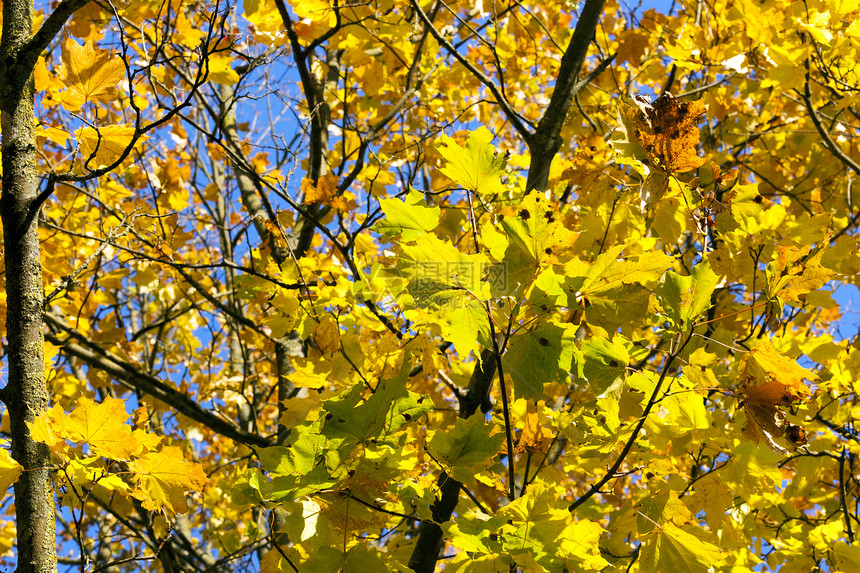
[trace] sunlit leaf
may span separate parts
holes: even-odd
[[[146,509],[154,511],[166,510],[170,513],[185,513],[188,508],[185,494],[188,490],[201,491],[208,481],[200,464],[186,461],[180,448],[173,446],[166,446],[160,451],[147,453],[129,463],[129,469],[137,486],[132,494],[140,500]]]
[[[63,105],[72,111],[76,111],[89,102],[111,103],[119,95],[115,86],[126,77],[125,65],[121,57],[112,56],[109,50],[95,48],[91,40],[86,41],[82,47],[78,42],[68,35],[62,42],[62,64],[58,70],[61,79],[68,89],[62,100]]]

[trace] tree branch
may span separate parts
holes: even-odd
[[[570,42],[562,58],[559,71],[549,105],[539,123],[535,134],[526,140],[531,154],[531,160],[526,187],[526,194],[533,190],[544,191],[547,185],[551,162],[563,143],[560,134],[566,117],[575,95],[584,88],[587,82],[578,82],[578,77],[585,60],[589,46],[593,38],[605,0],[586,0]],[[605,69],[614,56],[601,63]]]
[[[457,50],[435,27],[430,19],[420,6],[417,0],[412,0],[412,5],[414,9],[438,43],[485,86],[495,98],[507,118],[522,138],[528,142],[532,135],[520,116],[513,108],[499,88],[491,79],[478,69],[461,54]]]
[[[819,113],[812,104],[811,96],[809,63],[807,59],[806,66],[807,68],[805,78],[804,91],[801,95],[810,117],[815,127],[822,139],[824,146],[840,161],[847,167],[860,175],[860,165],[847,155],[843,151],[833,140],[821,121]]]
[[[431,506],[432,519],[423,521],[419,529],[419,536],[410,558],[408,566],[418,573],[433,573],[443,542],[443,533],[439,524],[449,520],[459,500],[459,492],[463,484],[442,471],[437,483],[442,494]],[[459,416],[464,419],[468,418],[480,408],[483,413],[490,410],[489,393],[496,370],[496,362],[493,350],[486,349],[481,352],[481,360],[476,366],[466,391],[458,397],[460,409]]]
[[[67,333],[70,337],[64,340],[55,334],[49,334],[45,336],[51,343],[62,347],[64,352],[81,360],[89,366],[103,371],[127,386],[149,395],[170,405],[177,412],[221,435],[243,444],[267,447],[272,444],[268,439],[241,429],[209,411],[183,393],[169,386],[154,376],[141,372],[133,365],[108,352],[65,324],[60,318],[50,313],[45,313],[45,321],[52,326]]]
[[[615,477],[618,470],[629,453],[648,417],[653,406],[657,403],[658,395],[674,361],[682,352],[693,336],[687,336],[677,349],[670,353],[667,357],[660,375],[650,398],[639,420],[630,437],[616,460],[599,481],[594,484],[591,488],[572,503],[568,509],[572,512],[596,493],[609,481]]]
[[[78,10],[84,7],[91,0],[62,0],[44,21],[40,28],[25,45],[19,54],[17,60],[18,73],[25,73],[27,78],[32,73],[39,56],[49,45],[54,39],[71,16]]]

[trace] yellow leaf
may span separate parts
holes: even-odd
[[[792,246],[784,246],[778,248],[777,259],[769,264],[767,268],[768,284],[768,295],[772,300],[778,298],[783,302],[802,302],[802,297],[809,293],[822,287],[836,275],[835,271],[819,265],[825,250],[820,250],[810,256],[810,246],[799,249]]]
[[[4,492],[14,483],[15,483],[23,470],[23,466],[13,459],[8,451],[4,448],[0,448],[0,492]],[[6,445],[4,440],[3,445]]]
[[[129,416],[125,410],[125,402],[108,396],[100,405],[85,397],[79,398],[77,406],[68,417],[68,421],[65,431],[65,437],[73,441],[87,443],[93,448],[94,452],[108,458],[126,460],[140,452],[141,448],[140,443],[132,436],[131,427],[125,423]]]
[[[542,426],[536,407],[532,400],[527,401],[523,431],[516,448],[517,453],[525,451],[531,453],[541,453],[547,450],[553,438],[552,432]]]
[[[799,366],[795,361],[783,356],[775,350],[768,340],[763,340],[739,362],[739,394],[743,401],[746,420],[743,430],[744,435],[756,445],[763,441],[777,454],[786,455],[790,452],[777,442],[777,438],[784,437],[795,446],[805,445],[806,441],[806,433],[803,427],[787,423],[784,412],[780,411],[780,406],[789,406],[808,397],[810,392],[803,379],[813,381],[818,379],[817,375]]]
[[[227,85],[232,85],[239,81],[240,78],[238,73],[231,68],[232,58],[228,52],[221,52],[210,55],[208,62],[208,78],[212,83]]]
[[[796,361],[781,355],[768,340],[764,340],[741,359],[739,366],[739,375],[740,391],[745,401],[772,406],[780,405],[785,406],[790,405],[809,396],[810,392],[803,379],[813,381],[819,379],[816,374],[798,365]]]
[[[64,428],[67,425],[68,417],[60,406],[55,404],[52,409],[43,412],[36,417],[32,423],[28,423],[30,428],[31,436],[34,440],[46,444],[53,451],[58,453],[65,448]]]
[[[137,485],[133,495],[142,502],[144,508],[154,511],[164,509],[173,513],[183,513],[187,511],[187,505],[184,494],[186,490],[200,491],[208,481],[200,464],[189,462],[184,459],[181,449],[174,446],[166,446],[161,451],[148,453],[128,463]]]
[[[80,161],[87,170],[93,170],[114,164],[132,143],[135,132],[135,127],[130,125],[114,125],[97,128],[86,127],[80,130],[77,134],[81,155]],[[146,139],[146,136],[140,136],[135,143],[139,143]]]
[[[58,68],[60,78],[69,90],[63,94],[62,105],[71,111],[77,111],[89,102],[111,103],[119,96],[115,86],[125,78],[125,66],[121,58],[112,56],[108,50],[94,48],[92,41],[88,41],[82,46],[69,36],[62,43],[62,65]]]
[[[337,322],[331,315],[327,315],[319,324],[314,335],[314,340],[321,352],[325,354],[330,354],[336,352],[340,347],[341,336]]]

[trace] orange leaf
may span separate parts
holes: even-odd
[[[783,405],[790,405],[809,396],[810,392],[803,379],[813,381],[819,379],[816,374],[800,366],[793,360],[782,356],[771,344],[768,340],[764,340],[743,357],[739,365],[740,392],[746,402],[772,406]]]
[[[546,451],[553,438],[552,433],[542,425],[534,403],[530,400],[527,404],[527,408],[523,432],[516,448],[517,452],[541,453]]]
[[[324,203],[329,201],[336,196],[337,190],[337,180],[336,176],[330,175],[320,177],[315,187],[311,180],[306,178],[301,181],[301,189],[304,194],[304,204],[319,203]]]
[[[125,66],[121,58],[112,56],[108,50],[98,49],[93,46],[92,41],[88,41],[82,46],[69,36],[62,43],[62,64],[59,69],[60,79],[69,89],[63,96],[63,105],[72,111],[76,111],[89,102],[98,102],[109,103],[116,99],[118,93],[115,85],[125,78]]]
[[[138,485],[133,495],[142,502],[144,508],[155,511],[165,509],[173,513],[183,513],[187,511],[187,504],[185,498],[185,490],[200,491],[208,481],[200,464],[189,462],[184,459],[181,448],[166,445],[161,451],[148,453],[128,463],[131,471],[135,474],[134,479]]]
[[[337,176],[329,174],[319,178],[316,186],[314,186],[311,180],[306,178],[302,180],[301,186],[301,190],[304,195],[304,204],[323,203],[341,211],[350,211],[355,208],[356,204],[355,197],[352,193],[346,192],[339,196],[337,185],[338,180]]]

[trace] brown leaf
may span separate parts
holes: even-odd
[[[650,105],[641,97],[637,98],[638,110],[631,107],[622,108],[622,112],[636,128],[635,136],[653,161],[668,173],[681,173],[697,169],[706,160],[697,156],[697,149],[700,133],[696,126],[697,118],[705,112],[705,104],[701,101],[681,101],[666,92]]]
[[[743,405],[746,418],[746,422],[743,428],[743,435],[754,443],[759,445],[762,439],[775,454],[788,455],[789,451],[775,440],[785,434],[785,414],[775,406],[747,402]]]
[[[526,417],[522,434],[516,448],[517,452],[541,453],[546,452],[552,440],[553,436],[551,432],[542,426],[540,419],[533,402],[529,401],[527,405]]]

